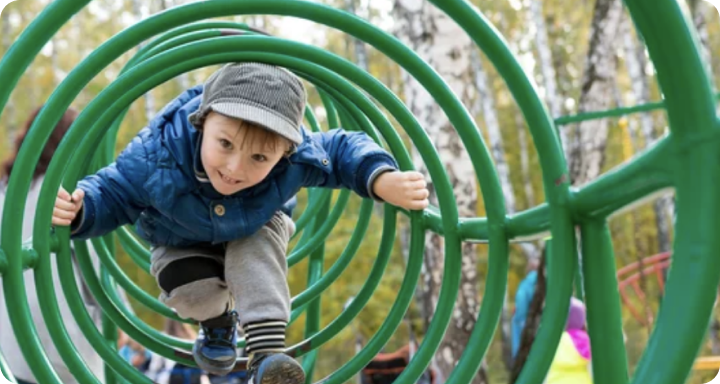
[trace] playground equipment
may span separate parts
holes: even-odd
[[[596,384],[620,384],[629,382],[620,318],[620,305],[612,244],[605,218],[617,210],[662,188],[675,187],[677,196],[676,238],[664,301],[649,344],[633,378],[632,383],[675,384],[683,382],[692,367],[710,315],[720,278],[719,237],[716,233],[720,223],[718,123],[712,86],[698,50],[698,41],[683,3],[677,0],[626,0],[626,4],[654,62],[671,133],[632,161],[577,190],[571,188],[555,125],[629,112],[610,111],[566,118],[554,124],[532,83],[491,23],[476,9],[462,0],[432,0],[467,32],[498,69],[523,112],[539,154],[547,203],[512,216],[506,215],[500,185],[488,151],[472,118],[438,75],[402,43],[359,18],[321,4],[294,0],[210,0],[173,8],[144,20],[107,41],[73,70],[51,96],[26,139],[9,184],[2,226],[0,268],[13,328],[40,384],[60,383],[38,341],[28,312],[22,270],[33,267],[38,281],[51,281],[49,263],[57,262],[74,315],[108,367],[107,382],[116,382],[119,376],[135,384],[150,381],[123,362],[107,341],[117,327],[158,354],[189,364],[189,343],[159,333],[129,313],[111,289],[113,280],[146,305],[171,318],[175,314],[132,284],[118,267],[111,254],[113,235],[92,241],[105,265],[99,279],[89,263],[86,243],[75,244],[84,278],[109,319],[103,335],[94,327],[83,306],[73,279],[68,228],[49,231],[53,200],[60,184],[70,191],[84,173],[110,161],[118,121],[130,103],[157,85],[188,70],[229,61],[261,61],[283,65],[321,89],[330,127],[337,124],[381,134],[403,169],[412,168],[409,153],[388,121],[359,88],[381,103],[406,130],[426,164],[440,201],[437,209],[408,213],[411,224],[410,252],[406,276],[385,322],[364,348],[322,383],[345,383],[374,357],[401,322],[410,302],[421,271],[424,231],[431,230],[444,235],[446,260],[438,308],[421,346],[395,383],[414,384],[429,364],[448,325],[459,286],[461,241],[489,241],[489,270],[482,307],[467,348],[447,383],[468,383],[475,374],[497,327],[507,283],[509,240],[550,230],[553,238],[546,307],[537,339],[518,384],[542,383],[563,330],[577,268],[575,226],[581,232],[583,285],[587,304]],[[238,25],[200,21],[216,17],[246,14],[268,14],[303,18],[335,28],[367,42],[399,64],[429,90],[457,130],[468,151],[481,186],[488,217],[460,219],[448,178],[429,138],[405,106],[379,82],[344,59],[317,48],[285,40],[238,31]],[[372,203],[364,201],[360,221],[339,261],[322,275],[323,241],[345,206],[347,191],[330,210],[328,193],[311,192],[311,205],[297,223],[305,232],[288,260],[291,266],[310,256],[310,287],[293,300],[293,318],[308,311],[307,339],[287,350],[311,371],[319,348],[352,320],[371,296],[387,263],[395,233],[397,209],[386,205],[383,236],[374,267],[355,299],[337,319],[320,330],[318,295],[337,278],[354,254],[366,230]],[[43,186],[32,242],[23,245],[17,222],[21,220],[32,169],[51,128],[83,87],[108,64],[146,39],[158,36],[129,63],[125,71],[83,111],[53,159]],[[90,0],[55,0],[26,29],[0,63],[0,106],[4,106],[25,69],[58,28]],[[38,284],[38,295],[44,307],[44,317],[68,367],[81,383],[99,383],[75,352],[63,328],[51,284]],[[116,235],[139,265],[148,268],[148,252],[123,228]]]
[[[670,252],[665,252],[651,256],[625,266],[617,271],[617,275],[619,283],[619,290],[622,302],[636,320],[644,326],[651,326],[653,322],[653,313],[649,312],[646,305],[642,311],[645,313],[641,314],[632,299],[628,289],[632,287],[632,291],[641,304],[646,303],[648,299],[646,294],[640,284],[641,280],[645,277],[652,276],[658,285],[660,295],[664,294],[665,286],[665,278],[664,273],[670,265]]]
[[[648,299],[647,295],[639,283],[643,276],[657,282],[660,297],[664,294],[665,286],[664,282],[665,278],[664,274],[666,270],[670,265],[670,260],[671,256],[670,252],[664,252],[656,255],[644,258],[634,263],[628,265],[618,270],[617,274],[619,282],[619,290],[623,304],[628,310],[636,321],[646,327],[652,326],[654,312],[646,305]],[[710,370],[717,371],[720,367],[720,356],[700,356],[696,360],[693,366],[693,370]],[[633,300],[630,292],[632,292],[637,300]],[[638,304],[644,307],[641,309],[637,308]]]

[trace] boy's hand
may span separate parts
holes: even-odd
[[[59,226],[69,226],[76,217],[78,212],[83,206],[84,191],[80,189],[76,189],[71,196],[64,188],[60,187],[56,200],[52,218],[52,224]]]
[[[375,195],[386,202],[390,204],[410,210],[421,210],[429,207],[429,194],[425,177],[421,173],[414,171],[400,172],[402,171],[392,171],[383,173],[376,178],[372,187]]]

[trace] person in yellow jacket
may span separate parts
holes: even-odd
[[[578,299],[572,297],[566,328],[562,336],[548,374],[545,384],[592,384],[591,366],[590,340],[586,328],[586,314],[585,305]]]

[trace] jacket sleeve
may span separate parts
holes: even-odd
[[[103,168],[95,174],[86,177],[78,183],[78,188],[85,192],[83,208],[71,226],[73,239],[86,239],[101,236],[110,232],[123,225],[135,222],[143,210],[148,204],[149,199],[143,186],[149,175],[149,165],[147,151],[143,142],[143,137],[148,133],[147,129],[137,135],[113,163]]]
[[[352,190],[362,197],[378,198],[372,194],[372,186],[376,178],[384,172],[397,170],[398,166],[393,157],[372,140],[368,135],[362,132],[349,132],[342,129],[335,129],[327,132],[310,133],[305,139],[316,141],[325,151],[329,157],[329,172],[323,172],[318,170],[311,173],[306,179],[306,187],[347,188]]]

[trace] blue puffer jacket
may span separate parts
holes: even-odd
[[[262,227],[279,210],[290,213],[297,193],[303,187],[348,188],[365,197],[369,197],[369,186],[382,171],[398,169],[394,159],[365,134],[337,129],[323,133],[311,133],[303,130],[304,141],[293,155],[281,161],[260,184],[230,196],[221,195],[206,181],[202,181],[203,170],[199,154],[200,133],[188,122],[188,115],[198,108],[201,100],[202,85],[187,91],[165,107],[157,117],[135,137],[114,163],[80,181],[78,187],[85,191],[84,209],[73,226],[73,238],[84,239],[103,235],[125,224],[136,223],[138,234],[153,245],[178,247],[209,243],[218,244],[251,235]]]

